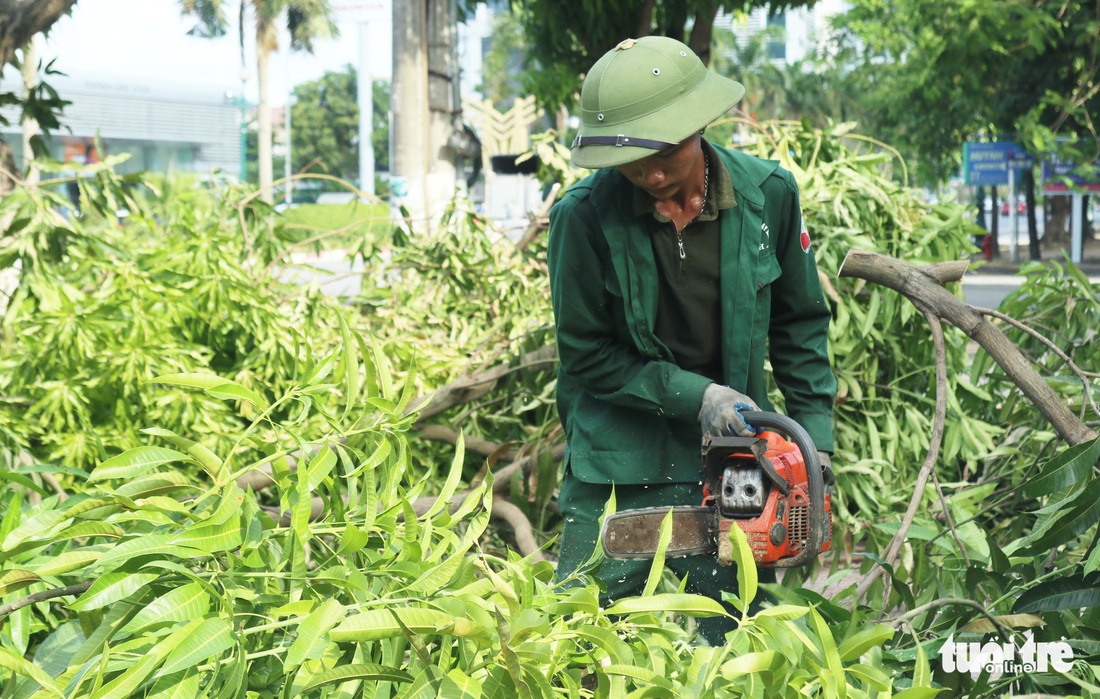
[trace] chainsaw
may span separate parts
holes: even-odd
[[[724,566],[735,563],[730,531],[735,524],[745,532],[757,566],[796,567],[808,564],[831,545],[831,470],[822,467],[811,438],[798,423],[787,417],[770,412],[742,411],[743,419],[759,431],[755,437],[703,436],[702,457],[705,476],[702,504],[698,506],[653,507],[620,511],[605,518],[600,538],[606,556],[619,559],[653,558],[657,551],[662,521],[672,512],[672,536],[665,555],[671,557],[717,553],[718,562]]]

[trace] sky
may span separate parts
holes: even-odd
[[[151,85],[214,88],[237,94],[241,86],[241,60],[234,14],[229,36],[214,39],[197,38],[186,34],[196,23],[181,13],[179,0],[78,0],[71,15],[58,21],[37,48],[44,62],[56,57],[55,69],[79,79],[110,79]],[[314,54],[285,51],[285,31],[279,51],[270,57],[269,68],[270,101],[273,106],[285,105],[289,87],[321,77],[326,70],[340,71],[348,63],[358,66],[360,58],[360,26],[353,21],[338,21],[339,37],[316,41]],[[368,60],[373,76],[388,79],[391,71],[391,42],[389,22],[368,23]],[[257,101],[254,30],[250,25],[246,30],[245,98]]]

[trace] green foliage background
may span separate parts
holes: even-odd
[[[0,268],[20,264],[20,283],[4,314],[0,350],[0,524],[0,697],[342,696],[859,697],[1001,696],[1006,690],[1096,692],[1097,592],[1095,441],[1066,451],[981,352],[972,359],[964,338],[948,334],[950,391],[947,437],[936,469],[945,495],[928,492],[896,567],[856,605],[847,565],[868,570],[897,526],[928,444],[933,407],[932,350],[924,317],[894,293],[834,275],[848,248],[874,249],[912,261],[956,259],[970,254],[971,212],[951,204],[930,205],[893,181],[901,159],[843,126],[823,132],[801,124],[731,122],[713,133],[740,133],[747,149],[779,160],[799,178],[804,209],[834,313],[830,350],[839,381],[835,552],[817,570],[785,575],[781,585],[759,587],[750,564],[731,598],[740,610],[763,593],[768,601],[717,649],[697,645],[692,617],[724,613],[710,601],[682,594],[657,559],[645,595],[601,610],[598,581],[588,575],[555,584],[551,564],[519,556],[492,517],[506,497],[527,514],[552,558],[555,532],[553,446],[561,443],[553,403],[554,366],[521,360],[553,342],[542,242],[520,250],[464,202],[456,200],[430,235],[397,227],[386,237],[360,226],[340,234],[364,264],[363,294],[348,305],[280,280],[299,235],[250,192],[224,183],[211,190],[112,175],[110,161],[82,172],[83,214],[65,219],[57,210],[65,201],[48,188],[24,190],[0,202],[11,222],[0,242]],[[1070,266],[1036,269],[1007,308],[1050,330],[1083,366],[1093,358],[1096,288]],[[1072,639],[1074,671],[972,677],[942,672],[937,656],[946,639],[971,640],[1033,626],[1036,640]],[[465,447],[476,438],[536,457],[539,468],[498,490],[493,457],[476,459]],[[1041,342],[1023,338],[1056,389],[1077,408],[1093,390]],[[425,396],[495,365],[509,370],[475,397],[435,413]],[[568,181],[574,177],[553,138],[540,140],[541,173]],[[432,425],[456,434],[456,446],[424,438]],[[268,480],[242,489],[237,477],[267,471]],[[124,204],[132,214],[121,227],[114,212]]]

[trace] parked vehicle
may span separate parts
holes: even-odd
[[[1016,205],[1016,212],[1019,214],[1024,214],[1027,210],[1025,198],[1021,196],[1017,198]],[[1002,215],[1008,215],[1010,212],[1010,203],[1007,199],[1002,202],[1001,211]]]

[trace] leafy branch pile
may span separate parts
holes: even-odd
[[[463,443],[441,486],[430,476],[415,476],[408,443],[409,417],[387,366],[354,334],[327,361],[304,369],[270,406],[257,390],[203,373],[156,378],[212,399],[248,404],[262,416],[235,435],[237,444],[258,443],[267,429],[299,445],[296,469],[277,453],[246,464],[163,429],[150,430],[155,442],[117,454],[73,482],[79,492],[65,499],[24,483],[44,499],[30,509],[19,492],[8,494],[0,527],[1,670],[5,697],[145,697],[561,696],[799,696],[805,692],[836,696],[881,696],[893,683],[871,662],[894,632],[886,627],[839,624],[811,605],[786,604],[746,617],[725,648],[697,647],[679,617],[725,614],[709,599],[683,594],[646,595],[601,610],[596,584],[575,579],[554,585],[551,565],[487,553],[478,544],[489,522],[493,479],[489,473],[454,506],[447,507],[462,480]],[[367,449],[352,448],[331,433],[310,441],[301,436],[320,404],[309,401],[289,419],[276,422],[274,406],[334,392],[361,396]],[[271,464],[275,509],[236,485],[236,475]],[[756,594],[755,570],[746,565],[738,604],[743,610]],[[438,487],[434,504],[418,515],[413,504]],[[328,371],[340,364],[353,369],[335,381]],[[314,496],[325,502],[321,518],[311,513]],[[657,563],[649,587],[655,589],[663,571]],[[62,471],[42,464],[35,472]]]

